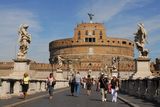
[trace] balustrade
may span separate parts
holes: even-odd
[[[15,95],[19,96],[22,92],[21,80],[19,79],[18,79],[2,78],[0,82],[0,99],[6,99],[10,98],[14,95]],[[38,92],[45,91],[46,91],[47,86],[46,84],[46,80],[35,80],[31,79],[29,84],[29,88],[28,93],[31,94]],[[55,89],[61,88],[68,87],[68,81],[57,81],[55,87]]]
[[[147,99],[151,101],[156,101],[160,103],[160,77],[156,77],[158,78],[149,79],[149,78],[144,79],[140,79],[132,80],[131,79],[127,80],[122,80],[121,85],[121,92],[127,93],[127,94],[136,96],[138,97]]]

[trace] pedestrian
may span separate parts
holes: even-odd
[[[56,81],[56,80],[53,74],[54,73],[50,73],[49,77],[47,79],[47,83],[49,95],[49,99],[52,99],[53,95],[54,85],[55,87]]]
[[[93,81],[91,77],[89,76],[91,75],[88,75],[86,80],[87,92],[88,97],[91,93],[91,89],[93,84]]]
[[[105,77],[104,74],[101,74],[100,79],[99,78],[100,87],[102,98],[102,102],[106,101],[107,99],[108,83],[108,79],[106,75]]]
[[[75,76],[75,88],[76,96],[79,96],[80,92],[80,86],[82,81],[81,76],[79,72],[77,72]]]
[[[111,81],[111,90],[112,98],[112,102],[117,102],[117,93],[118,95],[117,91],[119,90],[119,80],[115,77],[117,76],[113,76],[112,80]]]
[[[70,91],[71,89],[71,95],[74,96],[74,92],[75,84],[75,77],[73,73],[69,81]]]
[[[23,97],[25,99],[27,95],[27,92],[29,88],[29,77],[28,73],[24,73],[23,78],[23,80],[21,82],[22,87]]]

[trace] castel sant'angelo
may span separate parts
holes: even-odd
[[[67,62],[70,63],[67,65],[72,65],[73,70],[82,71],[100,71],[104,70],[107,65],[107,68],[111,68],[112,64],[112,61],[113,57],[119,58],[118,59],[118,63],[116,63],[116,67],[117,66],[119,71],[129,71],[134,69],[134,63],[133,59],[134,55],[134,42],[130,40],[126,39],[118,38],[112,38],[110,34],[108,37],[105,26],[101,23],[94,23],[90,17],[90,22],[77,24],[77,25],[74,30],[74,34],[73,38],[66,38],[58,40],[51,41],[49,44],[50,57],[54,62],[54,60],[59,54],[65,61],[63,62]],[[66,65],[66,63],[63,66],[64,69]]]

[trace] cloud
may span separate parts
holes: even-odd
[[[0,50],[2,50],[0,56],[0,60],[4,60],[6,61],[14,59],[16,56],[17,51],[19,47],[17,46],[18,44],[18,36],[17,32],[20,24],[25,23],[29,25],[29,33],[31,32],[33,33],[31,34],[38,38],[38,34],[41,30],[42,32],[42,27],[41,27],[39,22],[35,19],[37,19],[37,16],[33,13],[29,11],[20,9],[1,9],[0,12],[0,16],[3,16],[1,17],[0,18],[0,38],[1,36],[0,45]],[[35,38],[33,36],[31,37]]]
[[[110,20],[115,16],[124,10],[127,10],[135,8],[142,7],[150,3],[150,1],[142,0],[91,0],[89,4],[84,6],[83,9],[77,14],[81,17],[82,16],[87,16],[85,15],[89,12],[91,12],[95,14],[94,21],[97,22],[106,22]]]

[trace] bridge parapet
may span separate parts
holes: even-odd
[[[20,83],[21,83],[21,79],[16,79],[4,78],[0,78],[0,99],[7,99],[12,97],[13,96],[20,96],[22,93],[22,87]],[[34,93],[46,91],[47,87],[46,80],[44,79],[31,79],[29,85],[28,95],[29,94],[34,94]],[[68,87],[68,81],[62,80],[64,81],[59,80],[56,82],[55,89],[57,89],[67,87]]]
[[[122,80],[121,83],[121,92],[127,93],[127,94],[135,96],[142,98],[147,99],[151,101],[156,101],[156,102],[160,103],[160,77],[155,77],[157,78],[151,78],[153,79],[148,78],[142,79],[130,80],[132,79],[126,80]]]

